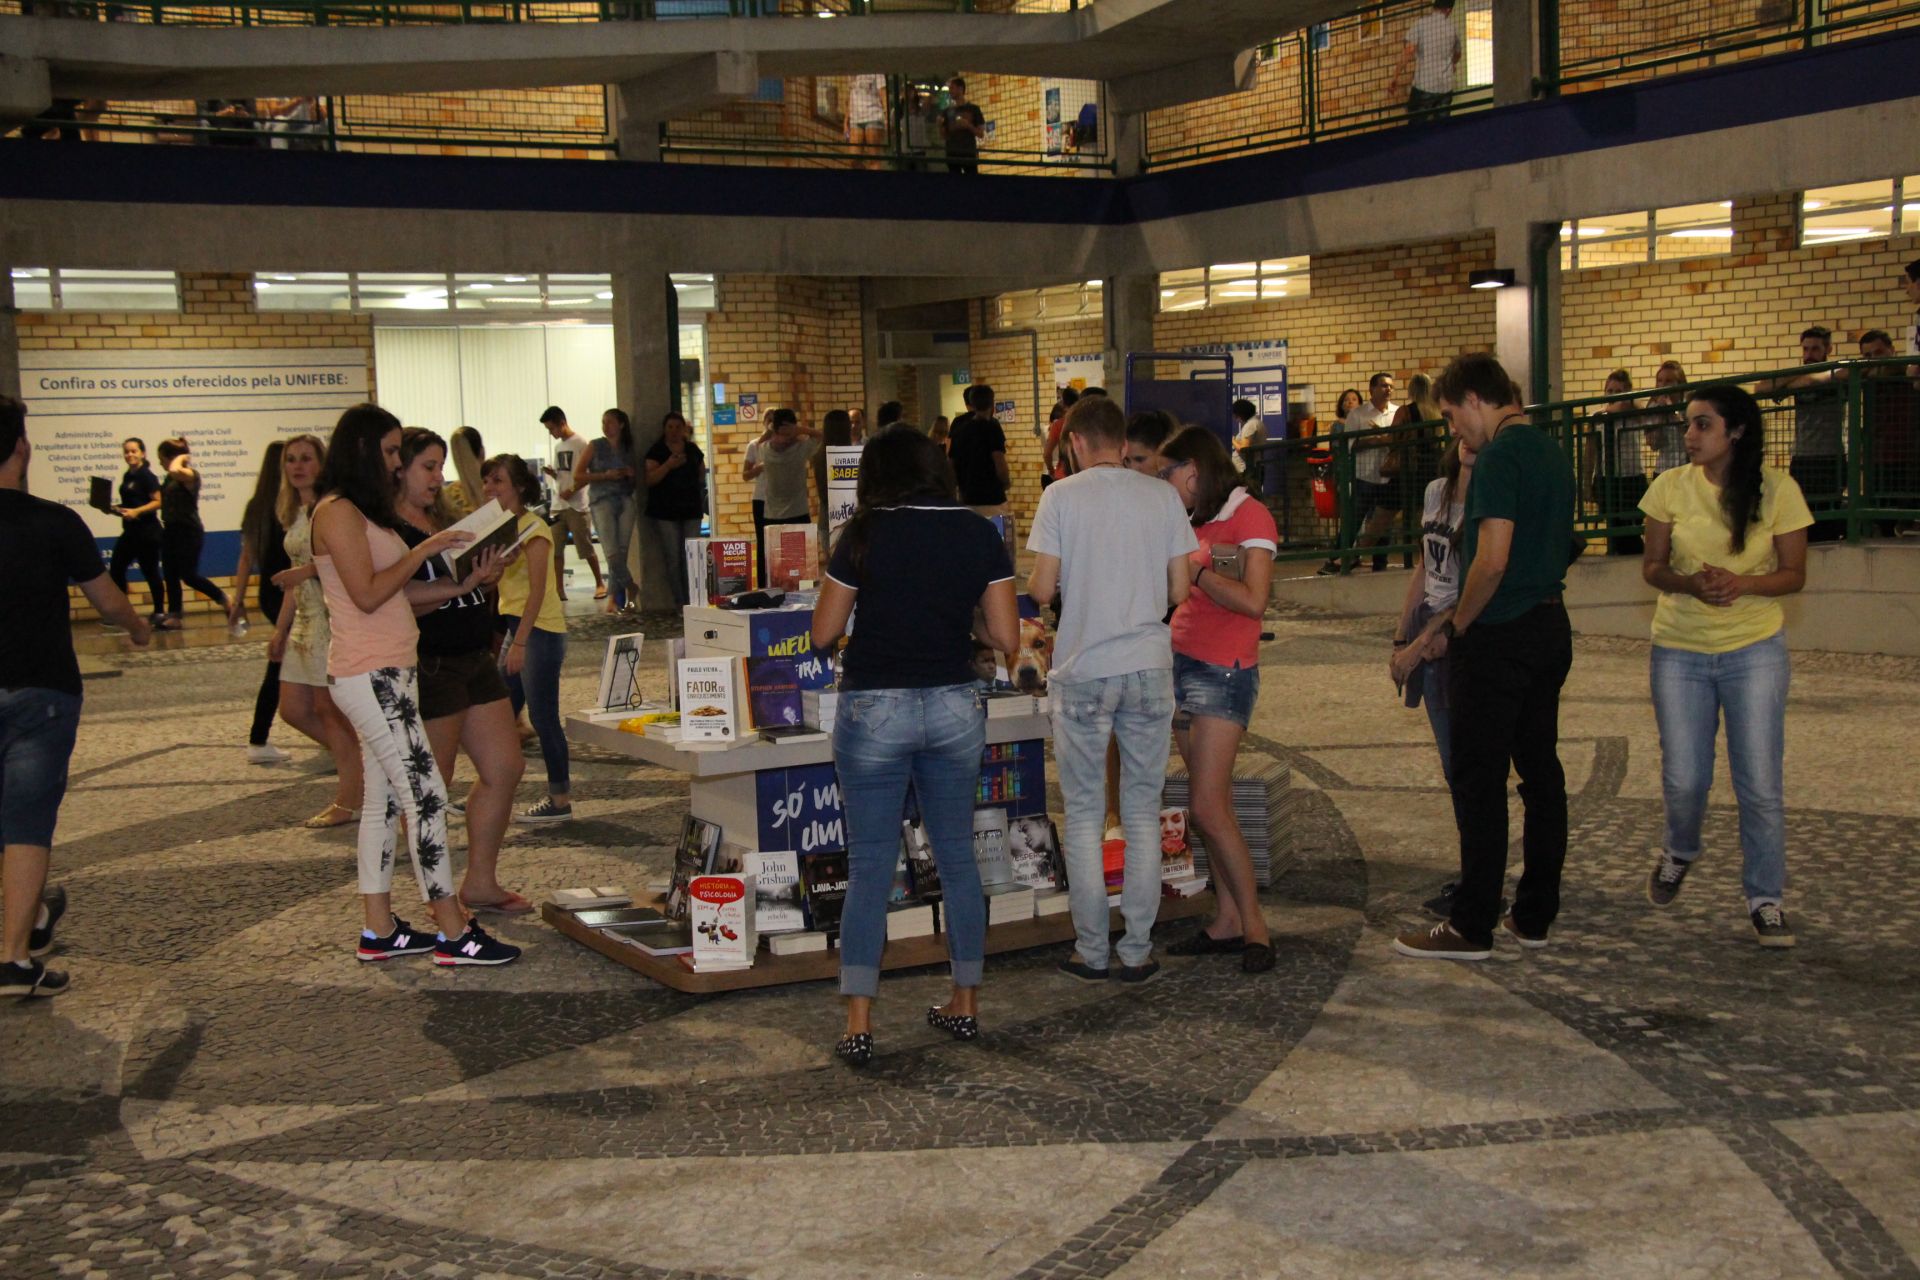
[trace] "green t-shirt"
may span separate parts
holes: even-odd
[[[1514,531],[1507,569],[1496,592],[1476,622],[1501,623],[1517,618],[1562,590],[1572,548],[1575,487],[1571,466],[1565,453],[1543,431],[1522,421],[1503,428],[1477,456],[1466,501],[1460,578],[1464,585],[1477,551],[1479,522],[1487,517],[1513,521]]]

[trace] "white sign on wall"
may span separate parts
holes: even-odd
[[[367,352],[356,348],[255,350],[21,351],[21,388],[29,409],[28,436],[34,450],[28,479],[34,494],[78,510],[96,537],[118,537],[121,521],[86,505],[90,476],[107,477],[117,490],[124,466],[119,447],[125,437],[141,437],[158,476],[157,447],[164,438],[184,436],[202,477],[201,518],[210,535],[208,564],[223,552],[217,535],[237,531],[267,443],[304,432],[327,438],[343,409],[368,399]]]
[[[1077,392],[1083,391],[1087,386],[1101,386],[1104,379],[1104,361],[1100,352],[1086,355],[1057,356],[1053,361],[1054,383],[1056,390],[1070,388]]]

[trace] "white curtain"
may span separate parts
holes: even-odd
[[[458,330],[449,328],[383,327],[375,325],[376,391],[378,402],[406,425],[427,427],[444,435],[463,423]]]
[[[478,327],[460,330],[460,372],[465,422],[480,431],[489,454],[516,453],[536,463],[548,453],[550,441],[538,418],[547,403],[547,371],[541,330],[537,327]]]
[[[551,326],[545,327],[548,401],[565,410],[574,429],[589,439],[599,437],[601,412],[618,404],[615,382],[615,363],[612,327],[597,326]]]

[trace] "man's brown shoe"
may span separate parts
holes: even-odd
[[[1474,944],[1459,934],[1449,922],[1443,922],[1427,930],[1416,930],[1402,933],[1395,939],[1394,948],[1399,954],[1412,957],[1472,961],[1482,961],[1488,958],[1492,950],[1491,944]]]
[[[1548,944],[1548,935],[1544,932],[1537,934],[1529,934],[1518,927],[1510,909],[1502,917],[1501,924],[1506,933],[1516,941],[1522,948],[1531,950],[1544,949]]]

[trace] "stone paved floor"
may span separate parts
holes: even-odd
[[[881,1058],[863,1075],[830,1059],[839,1006],[826,984],[699,1000],[660,989],[529,922],[502,927],[527,959],[501,972],[356,965],[351,836],[290,829],[329,794],[311,748],[282,769],[248,767],[241,750],[259,647],[198,647],[112,659],[125,674],[92,683],[56,860],[74,906],[60,937],[74,992],[0,1014],[0,1276],[1047,1276],[1920,1276],[1920,902],[1911,760],[1920,663],[1799,654],[1789,730],[1789,827],[1797,952],[1764,953],[1752,943],[1738,895],[1737,839],[1722,778],[1705,861],[1674,908],[1656,913],[1639,893],[1659,833],[1658,766],[1640,644],[1582,639],[1562,718],[1574,816],[1565,913],[1549,949],[1466,968],[1394,959],[1386,942],[1454,861],[1447,806],[1422,715],[1396,707],[1384,674],[1384,622],[1291,614],[1277,620],[1251,750],[1286,760],[1304,797],[1296,866],[1268,895],[1281,961],[1272,975],[1247,979],[1229,961],[1181,960],[1145,989],[1090,990],[1053,974],[1060,947],[991,961],[978,1044],[937,1039],[917,1016],[943,985],[932,970],[888,978],[878,1016]],[[584,752],[574,762],[580,819],[511,838],[506,878],[530,896],[570,883],[661,879],[686,792],[676,776]],[[586,703],[597,640],[582,639],[567,670],[568,701]]]

